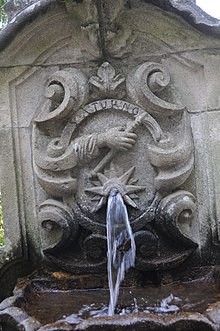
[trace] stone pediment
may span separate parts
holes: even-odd
[[[35,20],[38,16],[45,13],[56,6],[60,6],[65,7],[65,2],[57,0],[31,0],[23,1],[11,0],[6,3],[5,8],[7,12],[9,21],[8,25],[0,32],[0,51],[4,49],[23,28],[27,24],[31,21]],[[159,1],[151,0],[145,0],[146,3],[152,4],[171,13],[174,13],[180,16],[197,29],[206,33],[218,36],[220,35],[220,21],[210,16],[197,6],[194,0],[186,0],[182,1],[168,0]],[[136,8],[136,1],[129,0],[128,2],[122,1],[118,1],[121,7]],[[98,4],[96,15],[97,17],[96,23],[102,25],[106,23],[105,19],[101,22],[100,12]],[[66,4],[67,10],[71,12],[71,7],[74,6],[74,1],[72,6],[67,0]],[[90,7],[89,1],[85,1],[89,5]],[[100,1],[100,3],[100,9],[102,6]],[[103,18],[103,13],[101,15]]]

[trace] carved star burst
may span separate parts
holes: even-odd
[[[109,176],[101,173],[97,173],[97,177],[99,181],[92,181],[94,187],[86,189],[84,190],[87,192],[94,195],[91,201],[98,201],[98,203],[94,210],[95,213],[106,204],[109,195],[112,189],[116,189],[122,196],[126,204],[138,210],[137,204],[132,200],[140,197],[135,193],[145,190],[144,186],[135,185],[138,181],[138,179],[131,178],[135,170],[135,167],[131,167],[128,171],[124,173],[119,177],[115,169],[114,164],[109,171]],[[100,185],[101,182],[101,187]]]

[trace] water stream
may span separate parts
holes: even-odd
[[[112,189],[108,198],[107,213],[106,221],[107,223],[107,239],[108,251],[107,255],[108,259],[108,279],[110,295],[110,300],[108,310],[108,316],[113,316],[118,298],[120,285],[124,278],[126,273],[129,268],[134,266],[135,262],[136,248],[134,238],[131,227],[129,222],[127,210],[126,206],[120,193],[116,189]]]
[[[136,250],[134,238],[129,221],[127,210],[122,196],[116,189],[112,189],[109,196],[108,200],[106,220],[107,225],[108,263],[108,277],[110,296],[109,301],[109,292],[104,288],[88,288],[84,289],[78,288],[78,283],[75,278],[57,278],[53,276],[41,279],[39,278],[33,279],[31,284],[27,286],[24,292],[25,300],[21,300],[18,307],[24,309],[31,316],[33,316],[44,325],[46,323],[52,323],[58,320],[65,323],[77,324],[91,317],[97,318],[115,315],[128,315],[141,313],[154,315],[173,314],[180,312],[195,312],[203,314],[208,309],[209,305],[219,300],[219,291],[215,284],[213,273],[206,274],[197,280],[192,280],[184,282],[176,282],[159,286],[151,285],[144,287],[122,287],[120,295],[119,294],[120,285],[124,278],[126,273],[130,267],[134,267],[135,262]],[[52,304],[53,310],[48,314]],[[78,278],[81,284],[82,279]],[[76,289],[73,284],[77,284]]]

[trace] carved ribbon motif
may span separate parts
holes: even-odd
[[[34,120],[34,169],[39,182],[49,197],[39,208],[39,217],[43,230],[44,253],[50,259],[67,270],[78,272],[95,272],[105,270],[106,234],[104,211],[108,195],[112,187],[117,187],[131,211],[131,223],[138,249],[136,267],[142,269],[156,269],[173,266],[181,262],[195,249],[196,245],[185,231],[195,216],[195,199],[191,193],[177,189],[187,180],[192,171],[194,162],[192,138],[186,108],[179,102],[161,99],[159,93],[169,87],[170,79],[169,72],[159,63],[145,62],[133,70],[126,79],[121,74],[116,75],[115,69],[108,63],[104,63],[98,70],[97,75],[88,79],[82,71],[73,68],[57,71],[49,79],[45,94],[46,100],[40,107]],[[163,252],[170,251],[169,240],[176,243],[175,251],[173,257],[161,256],[158,249],[163,246]],[[180,133],[180,140],[169,125],[170,118],[174,118],[174,125]],[[144,185],[136,185],[138,178],[142,176]],[[96,247],[97,252],[91,255],[91,247]],[[66,246],[72,255],[65,253]],[[122,123],[122,127],[115,125],[118,121]],[[66,257],[64,262],[59,254]],[[145,161],[139,160],[139,154]],[[125,158],[126,164],[120,160]],[[155,175],[149,177],[148,172]]]

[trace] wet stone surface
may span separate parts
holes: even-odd
[[[173,314],[180,312],[197,312],[202,313],[207,309],[209,305],[220,299],[220,294],[216,289],[214,285],[207,287],[203,284],[196,284],[192,283],[167,285],[159,287],[133,288],[122,288],[116,309],[116,314],[121,315],[136,313]],[[102,289],[80,290],[56,290],[48,288],[45,292],[35,288],[31,290],[27,293],[26,302],[22,307],[29,315],[34,317],[43,324],[52,323],[59,319],[64,319],[69,315],[73,315],[70,319],[74,317],[79,320],[91,317],[107,316],[107,312],[109,297],[109,291]]]
[[[12,306],[16,306],[43,325],[60,321],[74,325],[79,324],[88,319],[95,321],[104,318],[108,319],[109,289],[99,287],[105,285],[101,281],[101,277],[91,276],[71,276],[67,274],[57,272],[46,278],[35,278],[20,282],[15,290],[19,300],[11,300]],[[130,286],[121,288],[118,302],[113,319],[123,318],[128,318],[136,316],[148,318],[154,316],[154,318],[160,317],[173,319],[185,313],[197,313],[204,315],[214,316],[213,309],[220,299],[220,293],[217,284],[215,284],[213,276],[209,273],[199,280],[194,280],[186,282],[178,282],[157,286],[149,285],[144,287]],[[83,288],[86,282],[87,277],[87,289]]]
[[[203,331],[215,330],[219,323],[220,294],[217,274],[219,270],[207,269],[200,270],[200,278],[192,279],[193,272],[188,275],[188,280],[184,277],[184,281],[173,281],[166,284],[162,282],[157,285],[149,284],[142,287],[138,286],[138,282],[136,279],[136,286],[131,286],[135,279],[133,274],[130,280],[126,278],[120,290],[119,297],[114,316],[108,316],[109,292],[106,279],[100,275],[72,275],[62,272],[35,273],[27,278],[21,279],[14,290],[14,296],[3,301],[0,306],[0,320],[3,326],[3,331],[16,330],[22,327],[26,331],[36,331],[103,330],[125,330],[139,331],[146,330],[186,331],[190,330]],[[194,274],[198,276],[198,269]]]

